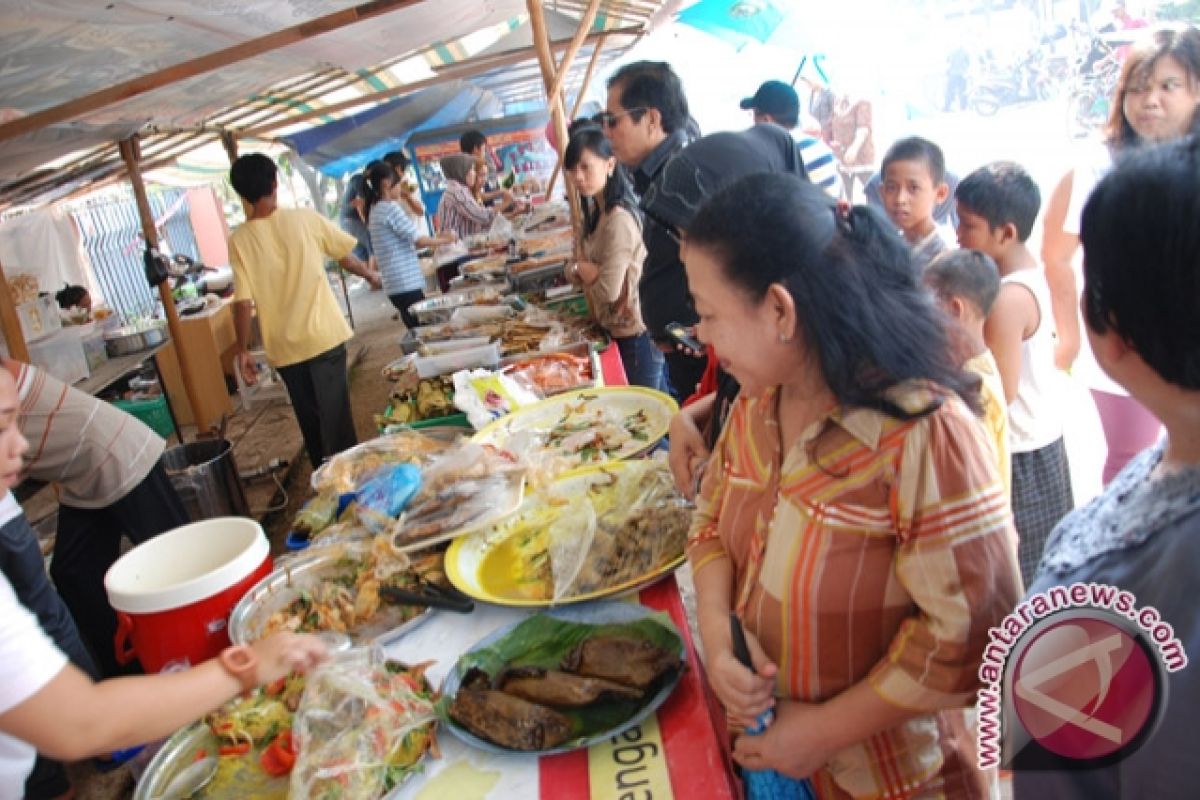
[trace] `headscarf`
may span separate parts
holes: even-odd
[[[466,185],[467,174],[477,165],[474,157],[466,154],[453,154],[440,158],[440,165],[443,173],[447,179]]]

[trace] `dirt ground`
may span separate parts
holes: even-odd
[[[244,486],[251,514],[259,518],[272,543],[272,554],[276,556],[286,552],[285,539],[296,511],[312,494],[308,484],[312,469],[303,451],[300,434],[289,406],[282,400],[272,400],[252,408],[251,412],[238,412],[229,422],[227,437],[232,441],[239,471],[244,474],[276,458],[286,459],[290,466],[275,473],[279,484],[269,475],[253,479]],[[371,292],[361,285],[351,290],[355,330],[349,353],[352,412],[360,441],[376,436],[373,415],[383,411],[387,403],[389,383],[382,375],[381,367],[401,355],[399,341],[405,330],[387,299],[381,292]],[[94,761],[89,760],[70,765],[68,769],[78,800],[124,800],[133,797],[136,763],[101,772]],[[185,439],[192,440],[194,431],[184,430]],[[287,498],[280,497],[280,484]]]

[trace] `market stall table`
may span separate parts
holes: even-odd
[[[74,388],[92,395],[98,395],[119,380],[140,369],[147,360],[151,361],[160,386],[164,387],[163,395],[166,402],[167,410],[172,422],[173,434],[182,444],[182,438],[170,399],[165,390],[165,386],[157,357],[159,352],[170,345],[172,341],[168,338],[157,345],[142,351],[108,359],[92,372],[89,377],[74,384]]]

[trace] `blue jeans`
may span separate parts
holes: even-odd
[[[665,359],[648,333],[644,332],[638,335],[627,337],[614,337],[622,360],[627,379],[630,384],[667,392],[668,388],[665,372]]]

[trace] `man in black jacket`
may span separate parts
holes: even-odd
[[[670,158],[684,148],[699,132],[693,130],[681,82],[667,63],[642,61],[626,65],[609,78],[606,107],[599,117],[619,162],[629,169],[636,192],[642,197],[660,175]],[[643,228],[643,237],[647,252],[639,288],[643,318],[650,333],[665,349],[669,381],[675,393],[682,399],[692,393],[704,370],[704,360],[675,351],[664,330],[669,323],[678,322],[686,326],[695,325],[696,317],[688,296],[685,276],[673,232],[651,216],[647,216]]]

